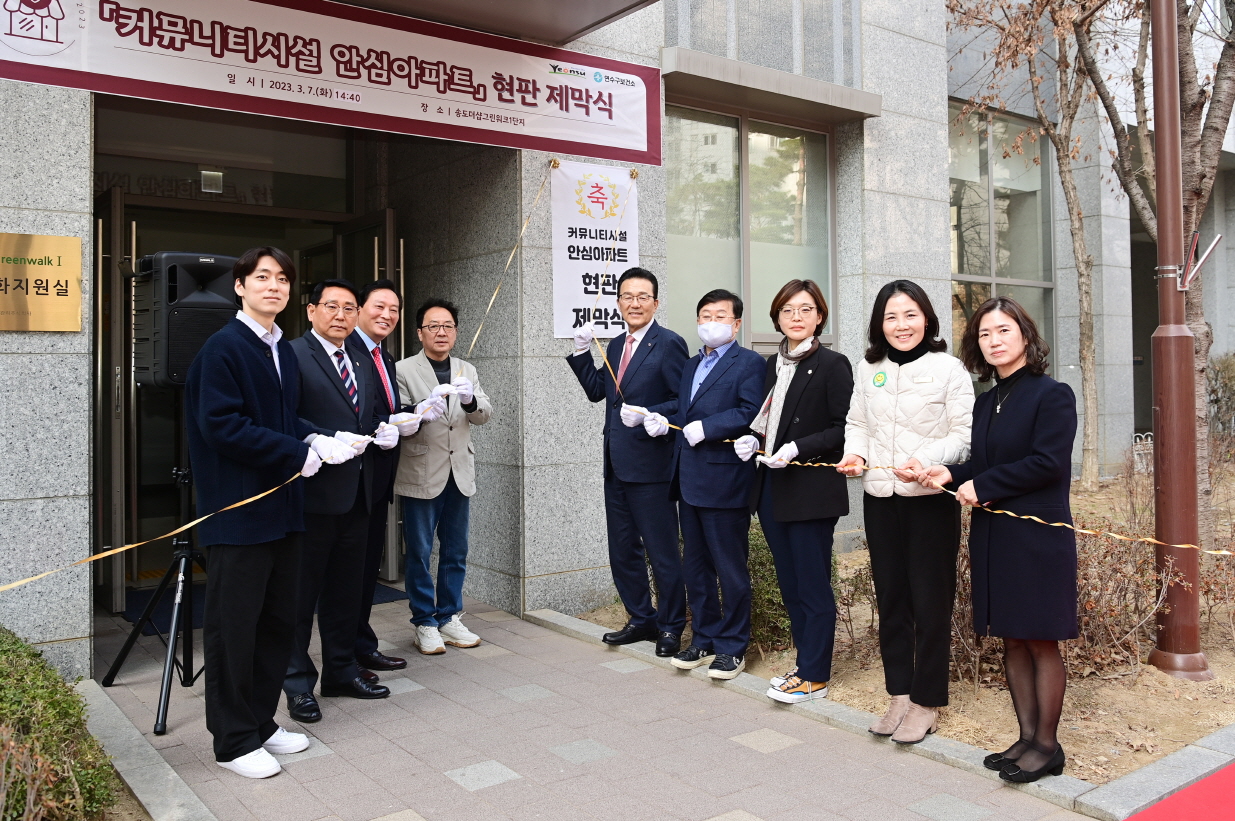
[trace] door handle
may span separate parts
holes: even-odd
[[[116,418],[120,418],[122,411],[122,395],[123,397],[121,368],[116,366],[114,380],[114,414]]]

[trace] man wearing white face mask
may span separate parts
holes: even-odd
[[[748,569],[749,497],[755,475],[754,463],[743,462],[725,440],[739,438],[749,427],[762,404],[765,363],[760,355],[737,344],[743,309],[741,297],[726,290],[712,290],[697,305],[697,331],[704,348],[684,366],[676,412],[668,418],[655,412],[645,418],[645,431],[652,436],[664,436],[672,425],[680,428],[675,444],[670,487],[671,497],[678,501],[683,543],[683,573],[692,615],[693,643],[673,658],[673,666],[688,670],[708,663],[710,678],[733,679],[744,669],[744,657],[750,634],[751,584]]]

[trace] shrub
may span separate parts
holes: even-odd
[[[97,819],[115,801],[116,775],[100,744],[87,730],[84,704],[80,696],[51,668],[37,651],[0,626],[0,811],[2,821],[67,821],[71,819]]]
[[[791,621],[783,603],[771,553],[758,520],[753,518],[749,534],[750,549],[748,563],[752,583],[751,624],[751,643],[761,649],[782,650],[792,646]]]

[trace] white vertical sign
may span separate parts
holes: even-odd
[[[599,338],[611,338],[627,331],[616,302],[616,283],[622,272],[639,264],[637,187],[627,167],[562,162],[551,174],[554,301],[554,337],[571,338],[577,328],[590,321],[594,323],[594,335]]]

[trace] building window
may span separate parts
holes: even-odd
[[[950,229],[953,288],[953,352],[957,351],[969,317],[984,300],[997,295],[1009,296],[1021,303],[1034,319],[1049,345],[1053,343],[1054,318],[1052,245],[1050,228],[1049,175],[1043,137],[1034,138],[1032,123],[1003,115],[970,113],[962,118],[962,105],[950,105]]]
[[[767,313],[775,293],[790,279],[815,279],[831,306],[832,286],[829,150],[826,134],[734,116],[667,105],[666,128],[668,283],[666,294],[667,325],[693,342],[696,303],[705,292],[722,287],[740,294],[746,304],[743,343],[768,349],[780,340]],[[832,342],[832,320],[824,329],[824,342]]]

